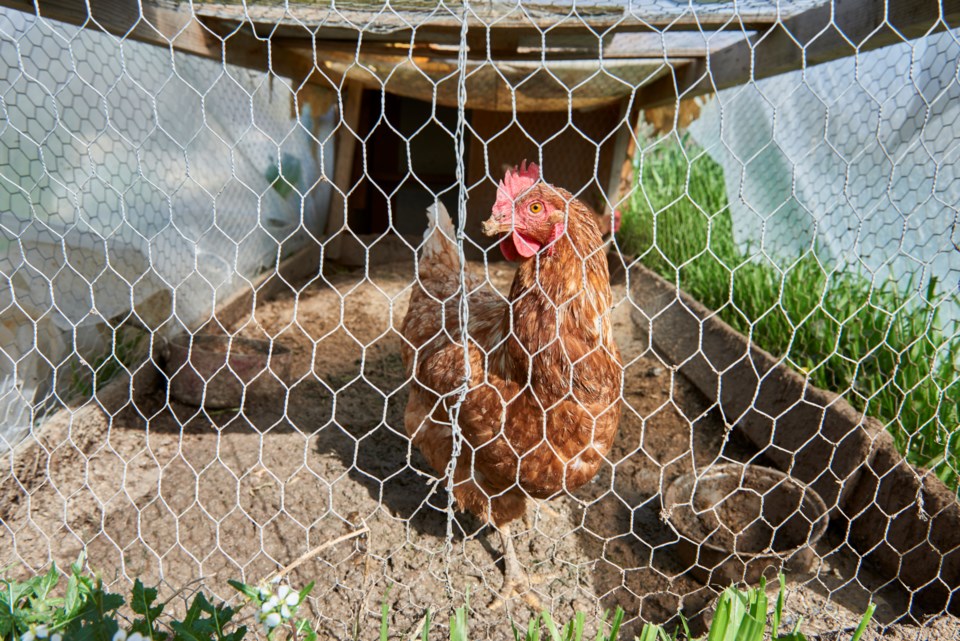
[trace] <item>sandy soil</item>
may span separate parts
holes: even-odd
[[[167,399],[166,389],[138,390],[138,401],[110,414],[86,407],[42,433],[0,476],[0,566],[15,562],[37,569],[52,559],[64,566],[85,547],[91,564],[120,590],[137,576],[162,584],[168,596],[201,584],[221,597],[231,596],[227,578],[254,582],[319,545],[365,527],[370,531],[319,552],[291,574],[295,583],[317,581],[312,607],[329,638],[352,638],[356,621],[366,637],[375,629],[381,599],[391,604],[391,629],[397,638],[412,635],[428,607],[446,621],[446,608],[463,604],[469,590],[474,636],[495,639],[511,637],[506,615],[525,621],[529,612],[520,600],[490,611],[487,607],[501,581],[498,537],[469,515],[451,513],[446,494],[402,432],[407,393],[396,332],[405,311],[411,279],[408,266],[396,264],[333,273],[259,306],[253,320],[228,331],[247,337],[280,340],[292,349],[291,371],[281,380],[267,371],[248,387],[243,407],[207,412]],[[686,381],[657,360],[633,333],[623,284],[616,289],[615,331],[627,365],[624,415],[609,466],[576,495],[533,507],[516,531],[519,557],[526,564],[541,602],[563,621],[580,608],[588,613],[592,630],[603,610],[620,604],[628,612],[630,635],[639,621],[671,621],[679,611],[696,620],[708,611],[716,592],[691,578],[671,547],[676,537],[661,519],[660,490],[682,473],[724,459],[756,462],[751,449],[730,435],[709,402]],[[803,616],[802,630],[826,640],[854,625],[871,592],[880,603],[877,619],[888,624],[907,609],[904,595],[876,586],[843,541],[843,532],[831,529],[817,548],[817,566],[789,574],[791,616]],[[887,627],[888,638],[947,638],[958,633],[955,619],[940,619],[927,628]],[[505,289],[513,273],[507,265],[490,266],[491,282]]]

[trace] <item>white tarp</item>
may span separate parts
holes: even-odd
[[[49,387],[48,368],[76,348],[75,334],[124,313],[162,289],[173,293],[175,316],[162,330],[171,333],[202,320],[215,304],[259,270],[293,248],[306,229],[322,229],[330,189],[320,165],[332,172],[332,114],[302,112],[301,123],[291,116],[291,90],[281,79],[88,30],[51,22],[11,10],[0,10],[0,369],[0,451],[15,442],[30,423],[36,396]],[[272,183],[280,165],[285,182]]]
[[[723,166],[737,243],[786,267],[802,252],[815,246],[819,258],[830,266],[856,269],[879,282],[892,276],[905,285],[911,280],[915,291],[923,294],[931,277],[936,277],[940,293],[956,293],[960,276],[960,84],[958,77],[960,31],[942,33],[719,92],[689,129],[695,138]],[[940,306],[943,320],[960,318],[955,296]]]

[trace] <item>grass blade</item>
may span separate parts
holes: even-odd
[[[582,641],[585,624],[585,614],[578,610],[572,623],[572,638],[566,640],[568,641]]]
[[[866,629],[873,615],[876,608],[876,604],[871,602],[850,641],[859,641]]]
[[[450,641],[468,641],[468,630],[467,609],[469,602],[469,595],[467,599],[467,604],[456,609],[450,621]]]
[[[551,616],[547,610],[544,610],[541,614],[542,619],[546,625],[552,641],[562,641],[562,638]]]
[[[429,608],[426,611],[421,634],[421,641],[428,641],[429,637],[429,631],[431,624],[431,612]]]
[[[771,633],[771,637],[775,638],[779,631],[782,618],[782,614],[785,602],[785,578],[782,572],[778,574],[779,588],[777,602],[774,610]]]
[[[607,637],[608,641],[617,641],[619,634],[620,627],[624,617],[624,611],[621,607],[617,606],[614,617],[610,635]]]
[[[724,641],[728,638],[727,631],[730,626],[732,603],[733,598],[731,594],[730,587],[723,592],[718,600],[714,616],[707,635],[707,641]]]

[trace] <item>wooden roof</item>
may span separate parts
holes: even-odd
[[[218,2],[163,0],[87,0],[60,0],[0,0],[0,4],[65,22],[256,69],[267,70],[291,79],[295,88],[307,83],[340,90],[346,80],[444,104],[458,104],[457,78],[465,79],[467,107],[499,110],[562,109],[596,106],[630,97],[636,107],[663,104],[916,37],[935,30],[960,26],[960,0],[897,0],[849,0],[833,3],[822,0],[740,0],[736,2],[705,0],[532,0],[521,3],[517,0],[271,0]],[[465,39],[467,64],[460,67],[460,46]]]

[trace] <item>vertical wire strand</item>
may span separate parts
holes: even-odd
[[[464,369],[464,379],[459,389],[454,392],[457,398],[449,410],[452,444],[451,456],[446,473],[448,501],[445,548],[452,549],[453,525],[455,511],[454,486],[454,476],[458,458],[461,452],[463,439],[459,424],[459,412],[468,392],[471,375],[468,328],[469,314],[466,272],[466,257],[464,248],[467,192],[466,185],[466,171],[464,165],[465,144],[467,43],[469,6],[468,0],[464,0],[462,10],[458,58],[457,119],[455,137],[456,177],[458,188],[458,214],[457,249],[460,266],[459,275],[459,285],[458,318],[460,325],[460,339],[463,347]],[[446,555],[446,569],[449,575],[449,555]],[[450,585],[449,580],[447,586],[449,591]]]

